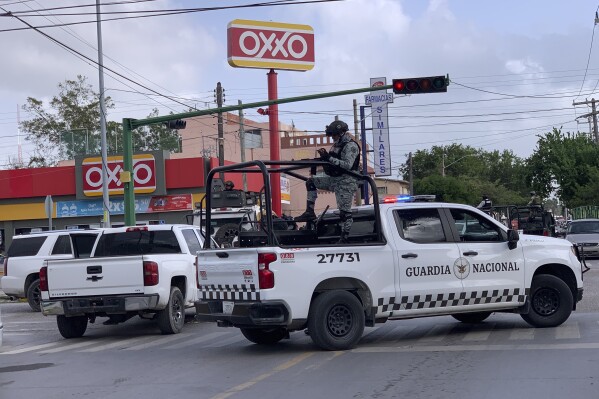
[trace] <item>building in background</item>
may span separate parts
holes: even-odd
[[[100,226],[102,218],[101,165],[99,154],[87,154],[72,160],[61,161],[58,167],[9,170],[0,171],[0,251],[9,245],[13,235],[49,229],[49,223],[44,204],[47,195],[51,195],[53,202],[52,229],[63,229]],[[207,115],[187,119],[186,129],[178,131],[181,137],[181,152],[170,154],[166,151],[136,152],[134,156],[136,219],[139,224],[166,223],[187,223],[186,216],[192,213],[194,204],[202,199],[206,191],[205,178],[209,170],[218,165],[218,129],[216,116]],[[281,138],[281,160],[313,159],[317,157],[316,149],[323,147],[328,149],[332,144],[332,138],[321,132],[300,131],[292,125],[279,123]],[[245,160],[264,160],[270,157],[268,122],[259,122],[246,118],[243,123],[245,134]],[[123,199],[122,184],[119,179],[119,167],[122,163],[122,154],[109,154],[109,187],[111,202],[111,225],[123,225]],[[224,158],[227,164],[241,162],[240,129],[239,116],[231,113],[223,113]],[[304,182],[294,178],[282,179],[283,202],[282,209],[284,214],[294,216],[304,211],[307,191]],[[408,182],[388,179],[376,179],[380,194],[403,194],[408,192]],[[322,210],[327,206],[336,208],[335,193],[325,191],[319,194],[316,210]],[[248,191],[259,191],[262,186],[262,177],[257,174],[248,174]],[[233,180],[236,189],[243,188],[241,174],[226,175],[226,180]]]

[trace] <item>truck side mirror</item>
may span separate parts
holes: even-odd
[[[511,251],[517,247],[517,243],[519,240],[519,235],[517,230],[508,229],[510,230],[507,231],[508,247]]]

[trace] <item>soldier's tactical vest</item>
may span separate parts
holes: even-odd
[[[332,150],[328,152],[330,156],[337,159],[341,159],[341,155],[344,148],[348,143],[353,142],[357,144],[359,150],[357,155],[350,170],[355,172],[359,172],[360,154],[360,148],[357,142],[353,138],[351,140],[343,143],[338,147],[334,146]],[[325,173],[329,176],[333,177],[337,177],[343,175],[343,169],[334,165],[324,165],[323,168]]]

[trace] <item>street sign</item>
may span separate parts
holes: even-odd
[[[52,197],[51,195],[47,195],[45,199],[45,209],[46,217],[48,218],[52,218],[53,212],[53,202]]]
[[[387,93],[386,90],[373,90],[370,94],[365,96],[367,105],[370,100],[372,120],[373,143],[374,157],[374,167],[376,176],[391,176],[391,162],[390,143],[388,121],[388,103],[393,101],[393,94]],[[386,85],[386,78],[370,78],[370,86],[374,89],[378,87]]]

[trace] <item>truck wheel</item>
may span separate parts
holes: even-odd
[[[452,317],[461,322],[466,323],[479,323],[483,321],[488,318],[491,314],[491,312],[475,312],[471,313],[453,314]]]
[[[324,292],[316,297],[311,306],[308,321],[308,328],[310,336],[315,344],[321,348],[327,350],[342,350],[349,349],[355,346],[360,339],[363,333],[365,324],[365,318],[364,311],[360,302],[351,292],[337,290]]]
[[[214,239],[219,246],[226,248],[230,248],[234,246],[234,240],[238,237],[239,233],[239,225],[232,223],[227,223],[220,227],[214,236]]]
[[[530,293],[530,311],[526,314],[521,314],[521,316],[526,322],[535,327],[555,327],[560,325],[567,320],[572,311],[573,305],[573,298],[571,290],[565,282],[557,277],[550,275],[541,274],[533,277]]]
[[[59,315],[57,318],[57,325],[60,333],[63,337],[67,339],[74,338],[78,338],[84,335],[87,327],[88,321],[87,316],[79,316],[67,317],[63,315]]]
[[[254,343],[262,345],[271,345],[277,343],[287,336],[287,330],[281,326],[276,328],[265,329],[261,328],[256,329],[254,328],[242,328],[240,329],[245,338]]]
[[[158,312],[157,320],[159,328],[163,334],[176,334],[181,332],[185,321],[185,314],[184,299],[181,290],[177,287],[171,287],[169,301],[166,308]]]
[[[28,287],[26,295],[29,305],[34,312],[41,312],[40,301],[41,297],[40,284],[40,280],[36,279]]]

